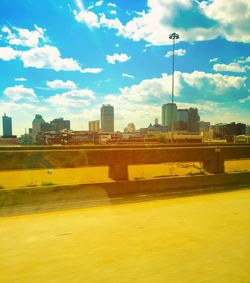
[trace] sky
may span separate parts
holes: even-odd
[[[13,134],[19,135],[32,126],[35,114],[41,114],[47,122],[60,117],[70,120],[72,130],[88,130],[88,121],[100,119],[100,108],[102,104],[112,104],[115,110],[115,130],[122,130],[131,122],[135,122],[136,128],[147,127],[157,117],[161,123],[161,108],[163,104],[171,102],[172,62],[172,41],[168,36],[175,31],[180,36],[175,45],[175,100],[178,108],[197,107],[202,121],[208,121],[213,124],[218,123],[243,122],[250,125],[250,95],[249,84],[250,62],[250,2],[246,0],[141,0],[136,1],[112,0],[108,1],[66,0],[0,0],[0,102],[1,116],[5,113],[12,118]]]

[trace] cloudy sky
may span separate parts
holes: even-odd
[[[115,107],[115,130],[121,130],[130,122],[134,122],[137,128],[146,126],[156,118],[161,119],[161,105],[171,101],[171,83],[172,43],[169,37],[169,33],[176,32],[181,36],[176,45],[175,100],[179,108],[194,106],[198,108],[202,120],[214,123],[235,121],[250,124],[250,93],[249,88],[250,56],[250,2],[246,0],[141,0],[135,1],[113,0],[109,1],[65,0],[0,0],[0,94],[1,116],[4,112],[13,119],[14,134],[20,134],[30,127],[35,114],[42,114],[46,121],[61,117],[70,119],[73,130],[88,129],[88,120],[100,119],[100,105],[110,103]]]

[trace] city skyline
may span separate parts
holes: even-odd
[[[30,122],[36,114],[41,114],[49,120],[59,117],[70,119],[73,129],[87,129],[89,121],[98,120],[101,104],[112,104],[115,109],[115,130],[121,130],[130,122],[134,122],[137,128],[146,126],[156,118],[160,118],[162,105],[171,102],[171,93],[172,43],[168,36],[170,32],[178,32],[181,38],[176,43],[175,101],[179,108],[198,107],[201,120],[213,123],[226,122],[239,122],[250,124],[249,67],[249,2],[244,0],[238,1],[242,9],[235,10],[232,1],[157,1],[138,1],[138,3],[123,3],[126,1],[52,1],[41,1],[37,3],[30,1],[9,1],[3,0],[0,4],[0,71],[5,76],[0,79],[0,101],[2,112],[6,112],[13,119],[13,133],[19,135],[24,133],[24,129],[31,126]]]

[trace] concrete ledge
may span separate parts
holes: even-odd
[[[39,207],[41,205],[50,203],[53,208],[53,204],[55,204],[62,201],[65,209],[71,202],[84,200],[85,201],[93,201],[103,199],[110,199],[127,195],[146,194],[152,194],[162,192],[167,192],[175,189],[179,192],[184,191],[189,188],[193,190],[205,188],[208,186],[225,185],[234,183],[237,184],[250,184],[250,172],[246,172],[242,173],[236,173],[209,175],[186,176],[178,177],[170,177],[151,179],[146,179],[130,181],[124,181],[88,184],[82,184],[62,186],[51,186],[31,187],[16,189],[0,189],[0,211],[7,207],[24,206],[28,206],[30,205]]]

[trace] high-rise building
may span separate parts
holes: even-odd
[[[110,105],[102,105],[101,110],[101,131],[104,132],[114,132],[114,107]]]
[[[176,128],[177,120],[177,107],[175,103],[167,103],[169,104],[164,104],[162,107],[162,126],[166,126],[168,127],[168,131],[171,131],[173,125],[173,130],[177,129]]]
[[[3,117],[2,115],[2,119],[3,133],[3,137],[11,137],[12,135],[12,118],[5,115],[7,114],[5,112]]]
[[[43,118],[42,115],[38,114],[36,114],[34,119],[32,123],[32,132],[33,142],[36,142],[36,138],[38,134],[43,130],[41,129],[45,127],[43,125],[47,124],[46,123]]]
[[[89,121],[89,132],[99,132],[100,127],[99,124],[99,120],[95,120],[93,121]]]
[[[177,129],[181,131],[187,131],[188,129],[188,124],[189,120],[188,109],[178,109],[177,112]]]
[[[53,131],[59,132],[66,129],[66,130],[70,130],[70,122],[69,120],[65,120],[62,118],[58,118],[53,120],[50,122],[50,130]]]
[[[245,135],[250,136],[250,125],[246,125],[246,128]]]
[[[200,117],[198,113],[198,109],[196,108],[189,108],[188,110],[189,122],[189,126],[188,128],[189,132],[197,132],[195,133],[199,132],[199,125]]]

